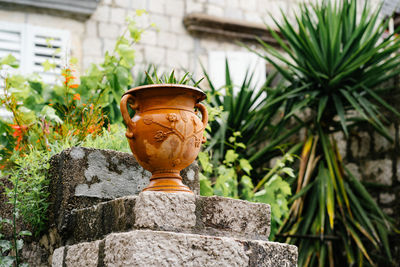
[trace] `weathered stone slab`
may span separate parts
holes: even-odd
[[[140,166],[132,154],[119,152],[110,150],[103,150],[80,147],[74,147],[52,157],[49,164],[51,165],[49,173],[50,181],[50,202],[53,203],[50,207],[49,221],[53,224],[60,230],[67,224],[67,216],[72,209],[79,209],[89,207],[98,203],[124,196],[137,195],[148,183],[151,174]],[[199,193],[198,166],[196,162],[182,172],[183,182],[187,185],[197,194]]]
[[[66,266],[78,266],[93,267],[97,267],[99,254],[99,245],[101,241],[95,241],[88,243],[80,243],[76,245],[72,246],[68,246],[65,253],[66,253],[64,262]]]
[[[62,267],[63,265],[64,257],[64,253],[65,247],[61,247],[57,249],[53,252],[52,259],[52,266],[55,267]]]
[[[291,245],[265,241],[243,241],[227,237],[218,237],[183,233],[165,232],[146,230],[137,230],[132,232],[110,234],[104,240],[87,243],[82,243],[66,247],[66,253],[64,261],[65,266],[94,266],[95,260],[94,254],[98,251],[97,266],[297,266],[297,248]],[[90,261],[84,257],[83,258],[81,253],[89,253]],[[76,253],[82,257],[72,256],[72,252]],[[54,260],[52,266],[60,266]]]
[[[160,228],[164,230],[176,230],[193,228],[196,224],[196,217],[195,213],[196,207],[196,199],[194,195],[186,193],[176,194],[168,194],[160,192],[142,192],[137,198],[134,211],[135,213],[135,228],[146,228],[155,229]]]
[[[72,244],[78,241],[90,241],[103,238],[107,234],[112,232],[127,231],[134,228],[135,218],[134,208],[137,197],[135,196],[130,196],[116,199],[108,202],[100,203],[92,207],[78,210],[73,210],[71,216],[69,216],[68,224],[65,231],[63,231],[62,235],[66,244]]]
[[[149,229],[163,231],[169,231],[232,237],[244,239],[268,240],[270,229],[270,206],[266,204],[256,203],[221,197],[204,197],[187,194],[169,194],[158,192],[144,192],[136,196],[125,197],[101,203],[89,208],[73,210],[63,234],[64,238],[64,244],[72,244],[83,241],[90,241],[102,238],[108,234],[136,229]]]
[[[241,236],[246,238],[267,240],[270,233],[270,209],[269,205],[228,198],[215,196],[211,197],[198,197],[197,201],[198,211],[200,213],[201,223],[208,231],[226,231],[234,233],[237,236]]]

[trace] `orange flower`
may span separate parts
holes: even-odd
[[[74,100],[80,100],[81,99],[80,94],[76,93],[78,94],[74,94],[73,99]]]
[[[13,125],[10,125],[11,128],[14,129],[13,137],[16,138],[17,138],[17,140],[15,148],[16,151],[21,150],[20,146],[21,140],[22,142],[24,132],[25,132],[28,127],[25,125],[20,126],[17,124]]]
[[[73,70],[67,68],[62,71],[62,77],[63,75],[65,77],[65,81],[63,83],[69,88],[76,88],[80,85],[76,84],[70,84],[70,82],[73,82],[76,78],[76,77],[72,75]]]
[[[97,126],[96,125],[92,125],[88,127],[87,132],[90,134],[92,134],[97,131]]]

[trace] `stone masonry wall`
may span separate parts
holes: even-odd
[[[145,67],[149,63],[157,64],[162,69],[169,69],[183,67],[193,72],[197,72],[201,70],[198,59],[207,67],[208,61],[208,52],[213,50],[234,51],[248,51],[238,46],[235,41],[211,38],[197,38],[189,35],[183,24],[184,16],[191,13],[203,13],[219,17],[235,19],[241,21],[255,22],[262,23],[263,19],[270,23],[273,21],[267,16],[267,11],[278,14],[280,8],[286,11],[290,8],[289,2],[297,2],[293,0],[277,0],[271,1],[255,0],[149,0],[104,0],[90,19],[85,22],[85,37],[83,41],[83,62],[85,67],[92,62],[99,62],[106,51],[112,49],[116,38],[121,31],[124,23],[124,17],[134,15],[136,9],[146,9],[150,15],[139,18],[140,24],[144,26],[154,22],[159,30],[151,29],[146,32],[137,46],[137,63]]]
[[[163,70],[177,69],[182,67],[192,72],[200,72],[199,58],[207,69],[208,59],[208,52],[216,50],[221,51],[248,51],[239,46],[232,40],[209,38],[197,38],[190,35],[183,25],[184,16],[191,13],[203,13],[223,18],[231,18],[239,21],[256,22],[262,24],[263,21],[272,25],[272,20],[268,13],[279,15],[281,8],[286,14],[291,9],[297,7],[297,3],[304,0],[273,0],[269,1],[259,0],[116,0],[102,0],[91,17],[84,21],[77,20],[69,14],[65,17],[57,15],[49,15],[47,11],[39,12],[27,11],[19,9],[13,10],[7,10],[0,8],[0,21],[16,23],[25,23],[39,26],[66,30],[70,32],[71,38],[71,56],[78,58],[80,64],[78,70],[83,71],[92,63],[97,63],[101,61],[106,51],[112,51],[117,37],[123,32],[126,16],[135,16],[135,9],[146,9],[149,14],[140,18],[137,23],[144,26],[155,23],[158,29],[150,29],[143,35],[143,39],[137,44],[136,59],[139,70],[150,63],[156,64]]]

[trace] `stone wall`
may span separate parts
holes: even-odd
[[[347,167],[357,178],[365,182],[367,188],[384,212],[392,217],[397,227],[400,227],[400,137],[399,130],[400,132],[399,122],[393,119],[392,123],[388,126],[390,135],[394,138],[392,143],[378,133],[371,127],[365,125],[351,131],[350,139],[347,143],[342,140],[338,144]],[[391,236],[390,240],[394,258],[396,262],[400,262],[400,242],[397,236]],[[342,133],[337,136],[342,139]]]
[[[190,35],[183,25],[184,16],[191,13],[200,13],[207,14],[221,18],[228,18],[240,21],[272,24],[272,20],[268,13],[278,14],[281,8],[286,14],[291,9],[297,6],[297,2],[302,2],[302,0],[276,0],[270,1],[256,0],[141,0],[102,0],[93,14],[86,21],[71,14],[60,15],[60,12],[54,13],[45,10],[41,11],[23,8],[7,9],[0,8],[0,21],[19,23],[25,23],[40,26],[66,30],[70,32],[71,38],[71,55],[77,58],[81,62],[79,70],[84,70],[92,63],[97,63],[101,61],[106,51],[112,50],[117,37],[124,31],[125,16],[135,16],[135,9],[146,9],[149,14],[138,19],[139,24],[145,26],[155,22],[158,29],[150,29],[143,35],[143,39],[137,45],[136,57],[138,66],[145,66],[149,63],[157,64],[161,69],[184,68],[193,72],[200,72],[199,58],[207,68],[208,60],[208,52],[217,50],[224,51],[248,51],[231,40],[204,37],[198,38]]]
[[[184,67],[192,72],[200,72],[199,58],[207,68],[208,60],[208,52],[213,50],[236,51],[247,51],[240,47],[232,40],[209,38],[199,38],[191,36],[184,27],[183,22],[184,16],[191,13],[201,13],[244,21],[262,23],[262,19],[272,22],[266,12],[278,13],[280,8],[286,11],[289,7],[288,2],[296,1],[284,0],[267,1],[259,0],[174,0],[170,1],[162,0],[151,0],[147,1],[141,0],[104,0],[90,19],[85,22],[85,38],[83,42],[83,49],[84,55],[83,60],[84,66],[92,62],[100,61],[105,51],[112,49],[117,36],[122,30],[125,16],[131,16],[135,14],[135,9],[144,9],[148,11],[149,15],[139,19],[141,25],[147,25],[154,22],[159,30],[151,29],[146,32],[137,47],[137,60],[139,64],[153,63],[164,69],[168,69]]]

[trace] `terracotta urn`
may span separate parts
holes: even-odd
[[[185,192],[193,193],[182,181],[180,171],[190,165],[196,158],[202,145],[206,140],[203,133],[208,121],[208,115],[205,105],[198,103],[206,98],[205,93],[199,89],[191,86],[175,84],[153,84],[137,87],[129,90],[123,96],[120,105],[123,118],[127,126],[126,136],[132,152],[141,166],[152,173],[149,185],[142,191]],[[131,109],[135,110],[135,115],[131,118],[128,111],[128,104]],[[201,120],[197,115],[196,108],[201,112]]]

